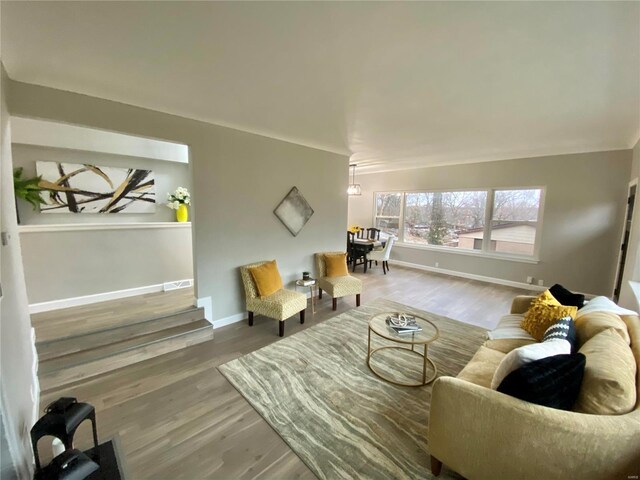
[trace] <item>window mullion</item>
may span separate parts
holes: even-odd
[[[404,242],[404,214],[405,206],[406,192],[402,192],[401,198],[400,213],[398,225],[399,226],[398,237],[398,241],[400,242]]]
[[[491,223],[493,215],[494,200],[494,196],[495,190],[490,188],[487,192],[485,210],[485,217],[483,234],[482,251],[485,252],[489,252],[491,243]]]

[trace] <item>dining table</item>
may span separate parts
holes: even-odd
[[[352,259],[353,271],[355,271],[355,267],[360,264],[356,263],[359,258],[364,258],[364,274],[367,271],[368,263],[366,260],[366,254],[376,248],[380,247],[384,248],[386,241],[384,240],[377,240],[362,238],[355,238],[352,245],[353,249]]]

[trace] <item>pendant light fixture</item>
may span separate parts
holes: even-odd
[[[353,169],[352,172],[352,180],[351,184],[349,184],[347,191],[348,195],[351,196],[360,196],[361,194],[361,188],[360,184],[356,184],[355,181],[355,169],[357,165],[358,164],[353,164],[349,166]]]

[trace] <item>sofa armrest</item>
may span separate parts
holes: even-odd
[[[467,478],[478,479],[514,478],[525,480],[565,478],[596,479],[627,478],[640,472],[640,409],[625,415],[613,416],[589,415],[543,407],[452,377],[440,377],[433,385],[428,439],[430,453],[450,468]]]
[[[537,297],[533,296],[523,295],[518,295],[513,299],[511,307],[511,314],[524,314],[530,307],[532,301]]]

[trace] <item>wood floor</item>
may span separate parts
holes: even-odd
[[[315,478],[312,473],[283,441],[216,369],[219,365],[278,340],[277,322],[256,315],[254,327],[248,327],[245,321],[217,329],[213,340],[111,372],[71,387],[49,392],[41,400],[42,407],[60,396],[73,396],[96,406],[99,439],[119,436],[128,471],[132,479],[192,479]],[[386,298],[487,328],[493,328],[500,315],[508,312],[511,300],[517,294],[528,293],[522,290],[393,266],[388,275],[382,275],[382,267],[355,274],[364,281],[362,300],[364,304],[377,298]],[[331,312],[331,299],[326,296],[318,303],[317,313],[312,316],[309,308],[305,325],[300,325],[296,317],[286,322],[285,337],[294,334],[355,306],[355,298],[339,299],[337,312]],[[90,429],[87,423],[78,430],[76,446],[84,449],[90,446]],[[49,448],[42,442],[41,452]]]

